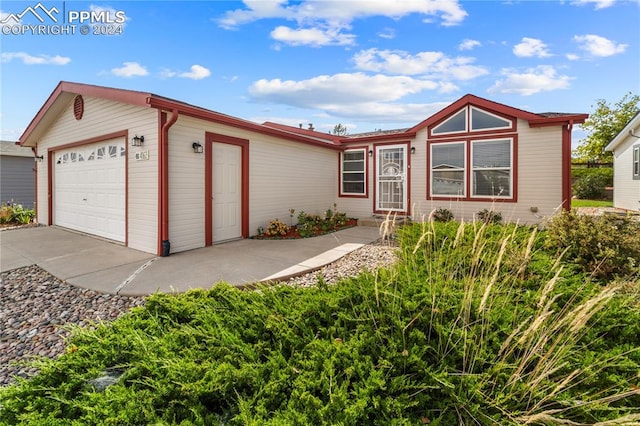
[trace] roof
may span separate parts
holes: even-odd
[[[588,118],[588,114],[558,113],[547,113],[537,114],[489,100],[471,94],[467,94],[462,97],[445,108],[421,122],[409,130],[416,132],[428,126],[430,126],[438,122],[468,105],[472,105],[501,114],[521,119],[528,121],[531,127],[539,127],[569,124],[581,124]]]
[[[274,136],[293,141],[333,149],[340,150],[339,145],[332,140],[323,140],[270,127],[196,106],[180,101],[146,92],[128,90],[71,82],[61,81],[56,87],[27,127],[19,139],[20,146],[35,146],[37,142],[59,115],[69,104],[76,95],[81,95],[101,98],[138,106],[170,111],[175,110],[180,114],[263,134]]]
[[[342,136],[334,135],[332,134],[309,129],[281,124],[267,121],[262,124],[265,126],[270,127],[275,129],[279,129],[291,133],[306,136],[333,143],[338,144]]]
[[[640,127],[640,110],[635,115],[625,126],[613,139],[605,148],[605,151],[615,151],[616,147],[619,145],[629,137],[640,137],[640,130],[637,134],[633,131],[639,127]]]
[[[0,141],[0,155],[4,156],[25,157],[34,157],[32,150],[27,147],[23,147],[16,144],[16,142],[10,141]]]

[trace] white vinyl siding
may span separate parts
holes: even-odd
[[[352,150],[347,150],[341,154],[341,184],[340,189],[342,195],[366,195],[366,149],[354,149]]]
[[[82,120],[76,120],[73,114],[73,95],[65,99],[61,98],[58,102],[69,102],[38,143],[38,155],[44,155],[43,161],[35,163],[38,170],[37,196],[38,222],[47,224],[48,215],[47,151],[56,147],[128,129],[130,138],[135,134],[145,136],[144,146],[137,148],[131,147],[129,139],[127,149],[129,167],[127,172],[128,192],[128,247],[151,253],[157,253],[157,212],[158,206],[157,171],[158,159],[157,154],[158,114],[157,110],[112,101],[105,99],[84,96],[84,114]],[[148,160],[135,161],[135,152],[148,152]]]
[[[627,135],[626,139],[617,145],[613,153],[614,159],[614,188],[613,195],[614,207],[635,211],[640,211],[640,177],[635,175],[636,159],[635,155],[640,155],[640,146],[637,139]]]

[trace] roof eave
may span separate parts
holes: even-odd
[[[626,140],[627,136],[631,136],[631,132],[636,128],[634,127],[640,126],[640,110],[635,115],[616,136],[612,140],[605,148],[605,151],[614,151],[617,146]]]

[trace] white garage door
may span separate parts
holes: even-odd
[[[54,161],[54,223],[60,226],[96,235],[121,242],[125,242],[125,142],[123,137],[99,143],[55,152]]]

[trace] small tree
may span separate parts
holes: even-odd
[[[640,96],[628,92],[622,99],[613,106],[611,106],[603,99],[598,99],[595,111],[592,113],[582,126],[589,134],[586,138],[581,141],[575,151],[579,158],[586,161],[605,162],[612,162],[612,153],[603,150],[625,126],[640,109]]]
[[[336,135],[340,136],[344,136],[348,135],[346,126],[340,123],[339,123],[335,125],[333,129],[333,134]]]

